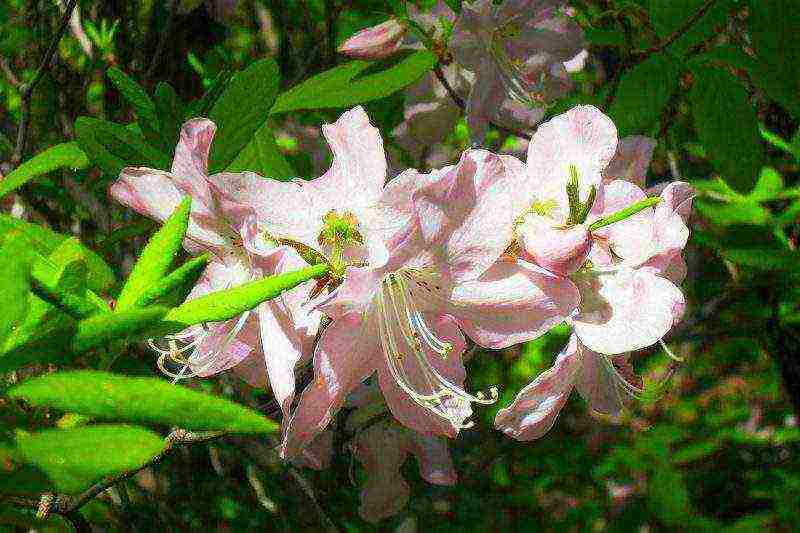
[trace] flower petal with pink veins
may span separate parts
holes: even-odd
[[[395,419],[407,427],[425,435],[439,435],[455,437],[458,432],[449,421],[418,404],[397,383],[390,371],[385,360],[385,356],[381,354],[381,361],[378,374],[380,387],[387,404]],[[436,318],[425,312],[425,319],[434,334],[440,339],[453,345],[452,351],[445,357],[431,350],[423,343],[423,348],[428,361],[433,368],[446,379],[458,387],[463,387],[466,374],[461,358],[466,345],[464,337],[454,320],[446,315]],[[411,349],[401,337],[398,341],[398,350],[404,355],[401,364],[406,373],[408,385],[420,394],[428,394],[432,392],[422,371],[421,364],[415,357]],[[452,403],[455,416],[467,419],[471,414],[471,408],[467,405]]]
[[[657,141],[646,136],[629,136],[620,140],[616,153],[604,172],[604,180],[608,182],[617,179],[628,181],[643,189],[646,183],[647,170],[650,164]]]
[[[672,282],[658,275],[655,269],[647,267],[632,269],[623,267],[615,271],[606,273],[587,273],[583,279],[577,281],[582,299],[580,312],[572,321],[574,331],[583,344],[594,351],[608,355],[619,354],[651,346],[660,340],[672,327],[677,313],[682,313],[685,303],[683,294]]]
[[[175,150],[171,171],[177,186],[185,192],[208,206],[212,205],[209,189],[206,180],[208,173],[208,158],[216,127],[212,121],[204,118],[198,118],[187,121],[182,127],[178,143]]]
[[[566,319],[579,304],[580,299],[577,287],[568,279],[556,276],[534,265],[500,260],[477,280],[456,285],[450,297],[451,302],[447,312],[453,315],[469,337],[484,347],[498,349],[535,339]]]
[[[529,144],[527,162],[531,178],[526,189],[518,192],[542,202],[555,201],[555,207],[551,216],[558,222],[564,222],[569,214],[569,206],[565,187],[570,179],[570,166],[574,166],[578,172],[580,198],[582,202],[587,201],[591,186],[596,187],[598,200],[602,199],[602,174],[613,157],[617,147],[617,130],[611,119],[593,106],[586,105],[576,107],[540,125]]]
[[[406,451],[401,447],[402,437],[399,433],[401,429],[379,424],[370,427],[360,433],[356,441],[355,452],[368,474],[366,483],[361,492],[361,505],[358,512],[365,521],[376,522],[394,515],[406,506],[409,495],[409,488],[399,470],[406,459]]]
[[[458,164],[424,176],[428,183],[417,191],[414,198],[423,235],[429,248],[439,250],[443,261],[449,266],[451,275],[455,281],[475,279],[488,269],[502,254],[511,240],[513,222],[517,215],[513,210],[515,192],[512,187],[516,180],[507,166],[507,160],[515,159],[511,156],[499,156],[483,150],[467,150]]]
[[[624,355],[616,357],[613,362],[607,361],[605,357],[583,346],[580,346],[581,360],[581,369],[576,384],[576,388],[583,398],[588,402],[591,409],[599,413],[614,417],[618,416],[623,408],[626,400],[629,396],[622,390],[617,378],[612,369],[608,368],[608,364],[614,364],[626,370],[618,371],[624,378],[628,374],[632,374],[631,366]]]
[[[529,213],[524,216],[521,224],[517,228],[518,236],[522,249],[519,256],[523,259],[532,262],[549,271],[562,276],[571,274],[579,269],[584,264],[591,247],[590,235],[585,225],[579,224],[566,228],[554,227],[552,219],[533,213]]]
[[[526,441],[536,439],[547,433],[553,425],[558,414],[565,404],[573,388],[581,367],[581,360],[578,350],[578,342],[576,336],[572,335],[567,345],[557,358],[554,365],[521,390],[511,405],[499,411],[493,426],[507,435],[518,440]]]
[[[417,457],[419,461],[420,474],[427,482],[438,485],[453,486],[457,481],[457,476],[448,447],[447,441],[442,438],[422,435],[409,430],[408,435],[408,450]]]
[[[370,123],[369,118],[360,105],[343,114],[335,123],[322,125],[323,133],[328,142],[333,153],[333,162],[331,168],[321,177],[305,183],[303,190],[309,195],[311,203],[319,209],[350,211],[357,215],[360,211],[374,207],[379,202],[387,176],[387,164],[380,132]]]
[[[331,323],[321,336],[314,358],[314,380],[303,392],[296,409],[287,423],[281,449],[281,456],[286,459],[297,455],[305,446],[325,429],[344,402],[348,394],[375,370],[376,361],[383,357],[374,330],[363,323],[360,314],[352,313]]]
[[[655,249],[654,235],[653,208],[647,208],[627,218],[597,230],[592,234],[606,242],[613,253],[628,264],[639,265],[653,254]],[[596,215],[593,214],[587,222],[601,217],[610,215],[646,198],[645,193],[636,185],[626,180],[615,180],[605,185],[602,211]],[[609,264],[602,261],[600,264]]]
[[[655,209],[654,220],[654,235],[660,247],[665,250],[681,250],[685,247],[689,237],[689,230],[686,225],[686,221],[691,213],[694,190],[687,182],[672,182],[661,192],[661,200]]]

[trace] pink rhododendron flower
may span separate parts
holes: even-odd
[[[111,196],[141,213],[161,221],[171,214],[185,195],[191,196],[193,200],[185,245],[190,252],[211,251],[213,258],[191,295],[190,299],[266,276],[304,268],[307,264],[293,249],[261,242],[253,210],[245,204],[247,198],[240,198],[241,203],[233,203],[218,194],[214,182],[233,179],[230,174],[207,175],[208,157],[216,125],[205,119],[193,119],[183,126],[170,172],[145,168],[125,168],[110,189]],[[232,368],[253,385],[265,386],[268,374],[275,395],[286,408],[294,392],[294,364],[311,345],[319,324],[321,314],[307,311],[303,306],[313,285],[305,284],[234,319],[221,323],[194,327],[168,339],[166,349],[155,346],[162,355],[159,363],[166,372],[177,379],[194,375],[207,376]],[[164,365],[167,356],[182,363],[183,369],[175,374]]]
[[[626,138],[618,151],[614,124],[597,109],[587,106],[573,109],[541,126],[530,143],[527,168],[532,204],[517,225],[522,259],[533,261],[571,279],[580,292],[580,306],[567,322],[574,328],[570,343],[553,366],[522,391],[512,405],[498,413],[495,425],[511,436],[525,440],[539,437],[548,430],[575,384],[597,412],[617,415],[625,398],[641,393],[631,372],[622,372],[627,366],[624,353],[656,344],[682,317],[685,305],[683,294],[671,280],[679,281],[675,264],[682,264],[680,254],[689,236],[684,219],[690,212],[691,187],[679,181],[664,188],[660,202],[629,217],[590,232],[590,224],[645,199],[645,194],[633,181],[642,184],[653,146],[644,138]]]
[[[395,53],[399,48],[406,30],[405,26],[396,19],[390,18],[382,23],[362,30],[346,40],[338,49],[339,52],[353,58],[369,60],[382,59]]]
[[[476,141],[482,141],[488,122],[495,120],[504,125],[532,126],[539,122],[545,113],[543,104],[571,90],[572,85],[564,63],[576,58],[569,68],[577,68],[584,45],[582,31],[567,13],[567,4],[560,0],[507,0],[499,6],[494,6],[492,0],[480,0],[473,3],[464,3],[451,40],[451,49],[457,62],[475,74],[476,80],[469,98],[467,113],[471,133]]]
[[[411,223],[387,241],[388,258],[384,262],[349,268],[342,285],[317,307],[333,318],[333,323],[322,333],[315,357],[315,381],[305,390],[288,426],[282,449],[283,457],[291,457],[325,428],[348,394],[366,378],[377,372],[380,388],[393,416],[406,426],[427,435],[453,435],[470,424],[471,404],[492,401],[481,395],[471,395],[463,389],[465,374],[461,358],[465,343],[461,329],[483,346],[500,348],[538,336],[562,320],[578,303],[573,284],[534,266],[498,261],[511,237],[514,214],[507,208],[510,181],[508,164],[513,158],[471,149],[457,164],[425,175],[409,170],[387,184],[385,205],[394,205],[396,213],[406,214],[413,207]]]

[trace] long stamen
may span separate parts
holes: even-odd
[[[384,280],[377,297],[381,343],[390,372],[400,387],[414,401],[431,412],[447,420],[457,429],[464,429],[473,426],[473,421],[463,422],[470,403],[490,404],[497,400],[498,394],[496,388],[492,388],[489,399],[481,393],[474,395],[468,393],[440,374],[431,363],[423,347],[423,343],[435,353],[445,357],[453,348],[451,343],[440,340],[430,329],[416,306],[413,295],[403,273],[388,275]],[[397,335],[401,336],[419,368],[421,375],[430,391],[427,395],[415,390],[405,367],[405,355],[399,351]]]

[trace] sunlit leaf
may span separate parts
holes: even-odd
[[[23,399],[32,405],[52,407],[67,412],[72,412],[98,419],[164,424],[190,430],[208,430],[238,432],[273,433],[278,430],[278,424],[250,409],[223,398],[212,396],[178,385],[174,385],[164,379],[144,377],[128,377],[93,371],[72,371],[51,374],[29,380],[9,390],[9,397]]]
[[[20,433],[17,438],[17,445],[26,461],[35,465],[47,474],[59,490],[68,493],[80,492],[103,477],[122,473],[142,466],[163,450],[165,440],[149,430],[125,425],[98,425],[65,430],[53,429],[31,434]]]
[[[165,222],[163,226],[156,232],[142,251],[118,297],[116,310],[122,311],[133,307],[144,291],[166,275],[182,248],[182,243],[188,227],[192,199],[187,195]]]
[[[74,170],[84,168],[89,164],[86,155],[75,142],[68,142],[51,147],[29,159],[6,176],[0,183],[0,198],[20,187],[34,178],[60,168],[65,168]]]

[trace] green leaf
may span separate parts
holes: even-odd
[[[71,350],[76,353],[81,353],[96,347],[115,341],[147,338],[146,333],[156,327],[167,313],[169,309],[162,306],[153,306],[143,309],[130,309],[123,311],[96,315],[78,322],[75,334],[71,341]]]
[[[56,247],[64,241],[67,237],[38,224],[30,223],[0,212],[0,234],[5,234],[12,230],[16,230],[23,234],[24,238],[40,253],[47,255],[54,251]]]
[[[791,271],[795,272],[800,271],[800,253],[787,250],[768,248],[738,248],[736,249],[728,249],[722,251],[723,256],[732,262],[743,266],[750,267],[760,270],[773,271]]]
[[[202,274],[205,267],[210,259],[210,254],[204,254],[188,261],[183,265],[147,289],[137,300],[134,306],[140,308],[156,304],[170,306],[178,305],[184,301]]]
[[[626,44],[624,32],[620,29],[611,30],[607,29],[589,28],[585,28],[585,35],[587,40],[594,45],[599,46],[625,46]]]
[[[91,117],[80,117],[76,120],[75,127],[76,137],[80,146],[90,159],[108,175],[113,177],[117,176],[125,166],[141,166],[164,169],[170,167],[170,159],[162,152],[153,147],[122,125]]]
[[[0,280],[0,325],[0,346],[5,341],[9,333],[24,321],[28,307],[29,275],[29,267],[28,262],[24,260],[25,254],[19,247],[25,245],[18,239],[6,237],[0,249],[0,270],[3,274]]]
[[[81,257],[57,267],[44,257],[33,263],[31,275],[34,293],[41,298],[76,319],[86,318],[99,312],[108,311],[107,306],[98,304],[97,300],[88,296],[88,290],[86,286],[86,267]]]
[[[167,274],[176,257],[180,253],[184,237],[188,227],[192,199],[187,195],[158,231],[152,237],[141,253],[118,297],[116,310],[123,311],[131,308],[146,289],[156,283]]]
[[[252,136],[265,124],[276,95],[280,79],[279,68],[273,59],[267,58],[255,62],[232,78],[226,86],[224,92],[215,103],[209,114],[209,118],[216,123],[217,129],[209,160],[209,172],[214,173],[223,170],[231,164],[248,144]]]
[[[82,245],[78,239],[73,237],[67,237],[48,255],[48,260],[56,265],[62,265],[79,259],[84,261],[87,270],[86,279],[88,288],[94,292],[100,294],[105,292],[115,284],[116,280],[113,272],[106,262],[96,253]]]
[[[156,112],[159,119],[161,139],[160,149],[167,154],[172,154],[179,138],[180,129],[184,121],[184,116],[186,112],[185,105],[181,100],[172,86],[165,82],[159,82],[155,91],[155,102]]]
[[[376,73],[366,73],[368,68],[381,64],[362,61],[353,61],[336,67],[313,77],[279,96],[270,114],[275,114],[298,110],[348,107],[387,96],[415,82],[424,74],[432,70],[437,61],[436,55],[426,50],[418,50],[405,54],[398,55],[393,65]]]
[[[774,168],[768,167],[762,168],[757,182],[753,189],[749,195],[749,199],[753,201],[759,202],[772,200],[778,198],[784,190],[784,183],[782,177]]]
[[[233,161],[225,170],[229,172],[253,171],[262,176],[277,179],[283,179],[296,176],[295,171],[279,151],[272,131],[268,124],[264,124],[254,135],[250,141],[246,144]]]
[[[750,0],[749,15],[748,19],[754,48],[758,59],[756,63],[757,68],[753,73],[753,79],[768,95],[792,113],[795,118],[800,118],[800,72],[792,66],[800,64],[800,13],[796,0]]]
[[[624,136],[648,131],[656,125],[664,107],[677,86],[680,65],[667,56],[663,55],[656,55],[636,66],[623,76],[620,81],[613,104],[609,107],[609,113],[617,126],[620,136]]]
[[[695,125],[700,140],[706,148],[716,168],[733,188],[742,191],[750,190],[763,161],[763,148],[760,138],[756,113],[749,101],[747,94],[737,79],[725,71],[713,68],[706,68],[696,73],[697,79],[690,93],[690,97]]]
[[[792,155],[796,161],[800,162],[800,145],[793,140],[792,143],[788,142],[778,135],[768,130],[761,122],[759,125],[759,132],[763,139],[771,145]]]
[[[138,123],[148,141],[152,143],[156,143],[160,141],[159,133],[159,120],[154,102],[143,88],[131,78],[122,71],[116,67],[111,67],[107,69],[106,74],[128,103],[134,108]]]
[[[278,431],[278,424],[250,409],[223,398],[208,395],[161,379],[145,377],[128,377],[94,371],[72,371],[55,373],[29,380],[9,390],[9,397],[23,399],[32,405],[55,408],[65,412],[73,412],[103,420],[118,420],[169,425],[191,430],[221,430],[231,432],[258,432],[272,433]]]
[[[74,141],[53,146],[38,154],[22,164],[6,176],[0,183],[0,198],[20,187],[33,178],[53,171],[60,168],[69,168],[75,170],[88,166],[89,162],[85,154]]]
[[[47,474],[59,490],[68,493],[78,493],[103,477],[115,475],[138,468],[149,461],[164,449],[164,439],[149,430],[125,425],[98,425],[65,430],[51,429],[32,434],[20,433],[17,438],[17,445],[26,461],[35,465]]]
[[[218,322],[234,318],[249,310],[254,308],[262,302],[276,297],[283,292],[311,279],[323,277],[329,271],[327,263],[306,268],[301,270],[264,278],[229,289],[213,293],[191,300],[172,310],[165,316],[164,321],[174,323],[179,330],[188,326],[208,322]]]
[[[0,348],[0,372],[6,372],[35,361],[42,362],[56,361],[64,355],[65,347],[74,333],[76,322],[59,309],[54,307],[34,294],[30,292],[27,297],[28,309],[23,322],[13,330]]]

